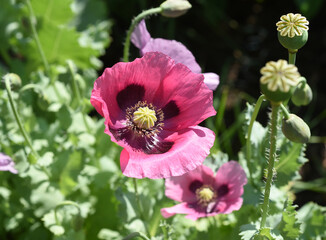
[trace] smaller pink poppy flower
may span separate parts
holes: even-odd
[[[227,214],[240,209],[244,200],[241,197],[243,193],[243,186],[248,182],[244,171],[238,163],[233,160],[222,165],[217,172],[215,178],[213,172],[209,167],[202,165],[194,170],[181,176],[166,179],[165,186],[166,188],[165,195],[170,198],[181,203],[171,207],[161,209],[161,213],[163,217],[168,218],[176,214],[187,214],[185,217],[196,221],[198,218],[212,216],[219,214]]]
[[[147,52],[161,52],[169,56],[177,63],[181,63],[187,66],[192,72],[197,73],[201,73],[201,69],[199,65],[196,61],[193,55],[183,44],[179,42],[174,40],[170,40],[159,38],[151,38],[150,34],[148,31],[144,20],[142,20],[137,26],[133,32],[131,38],[132,43],[140,50],[141,55],[143,55]],[[216,89],[219,83],[219,76],[214,73],[203,73],[204,77],[204,82],[208,87],[209,89],[214,90]]]
[[[19,172],[14,168],[15,164],[10,157],[0,152],[0,171],[10,171],[12,173],[16,174]]]

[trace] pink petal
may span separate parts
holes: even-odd
[[[246,174],[245,173],[241,166],[235,161],[229,161],[221,166],[218,171],[216,175],[216,184],[218,187],[223,185],[227,185],[229,190],[226,196],[224,196],[225,200],[225,201],[238,199],[243,193],[243,187],[247,182]]]
[[[168,208],[163,208],[161,209],[161,213],[164,218],[168,218],[175,215],[176,214],[187,214],[185,217],[192,220],[197,220],[198,218],[205,217],[214,216],[218,214],[217,212],[210,213],[208,214],[202,211],[198,211],[197,209],[193,208],[187,203],[184,202]]]
[[[237,199],[222,201],[217,204],[216,210],[218,213],[227,214],[231,213],[231,212],[239,210],[241,208],[243,201],[243,199],[241,198],[235,198]]]
[[[207,85],[209,89],[214,91],[217,87],[219,83],[219,76],[217,74],[213,73],[203,73],[204,77],[204,83]]]
[[[156,51],[161,52],[169,56],[173,59],[174,59],[176,63],[181,63],[187,66],[192,72],[197,73],[201,73],[201,69],[192,53],[181,43],[174,40],[168,40],[160,38],[154,38],[156,39],[151,38],[143,48],[141,48],[141,53],[144,54],[147,52],[154,52]]]
[[[9,156],[0,152],[0,171],[9,171],[14,174],[17,174],[18,172],[15,168],[15,164]]]
[[[203,82],[203,74],[196,74],[192,72],[183,64],[176,64],[165,78],[154,100],[154,105],[162,107],[171,101],[174,101],[180,110],[178,115],[169,119],[164,122],[165,124],[164,129],[170,129],[177,130],[196,125],[198,124],[207,118],[216,114],[216,112],[213,106],[213,93]]]
[[[148,53],[143,58],[137,59],[132,62],[126,63],[121,62],[116,64],[111,68],[106,68],[104,72],[95,82],[91,97],[91,103],[100,114],[106,118],[106,122],[111,125],[125,117],[117,102],[117,94],[132,84],[137,84],[144,87],[146,89],[144,98],[150,102],[154,97],[154,95],[161,82],[174,65],[174,61],[165,55],[160,53]]]
[[[179,176],[189,171],[193,170],[201,164],[209,153],[214,142],[215,136],[211,130],[202,127],[196,126],[177,132],[173,132],[164,140],[174,142],[172,148],[167,152],[160,154],[146,154],[139,151],[135,151],[124,142],[119,142],[119,145],[125,147],[120,156],[120,163],[123,174],[129,177],[140,178],[148,177],[149,178],[167,178],[173,176]]]
[[[213,185],[215,180],[214,173],[210,168],[205,166],[206,165],[201,165],[194,170],[186,173],[186,174],[179,176],[173,177],[166,179],[165,186],[166,187],[165,191],[165,195],[171,199],[181,202],[186,202],[190,203],[196,201],[196,195],[190,188],[191,184],[197,181],[201,182],[203,184]]]
[[[151,37],[146,27],[145,20],[142,20],[135,28],[131,36],[131,41],[137,48],[142,49],[144,48],[146,44],[150,41]]]

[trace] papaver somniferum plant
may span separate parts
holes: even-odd
[[[118,63],[111,68],[106,68],[104,72],[95,82],[90,102],[105,119],[105,133],[109,134],[112,140],[124,148],[120,156],[120,165],[124,175],[136,178],[164,178],[181,175],[200,166],[209,153],[215,138],[214,131],[197,125],[205,119],[216,114],[212,104],[212,92],[203,82],[203,75],[194,73],[181,63],[177,64],[167,55],[157,52],[151,52],[138,59],[128,63]]]
[[[229,161],[221,166],[215,175],[213,171],[209,167],[202,165],[194,170],[187,173],[181,176],[173,177],[166,180],[165,185],[165,195],[170,198],[181,203],[171,207],[161,209],[161,214],[166,218],[170,217],[176,214],[187,214],[186,218],[195,220],[199,218],[217,215],[218,214],[227,214],[240,209],[243,201],[242,197],[243,191],[243,187],[247,182],[246,174],[240,165],[234,161]]]
[[[266,8],[266,1],[246,1],[246,6],[236,1],[232,2],[232,8],[221,8],[220,1],[193,1],[194,9],[187,0],[165,0],[156,7],[134,12],[157,1],[51,0],[1,1],[0,16],[0,239],[85,240],[202,240],[307,240],[326,239],[326,211],[324,193],[325,173],[320,152],[312,154],[311,143],[324,145],[318,126],[325,121],[324,102],[317,99],[325,93],[314,88],[323,68],[317,68],[319,58],[312,59],[315,49],[323,49],[322,41],[317,42],[324,34],[316,25],[310,28],[308,20],[299,13],[291,13],[281,16],[274,29],[267,30],[271,19],[263,17],[267,11],[283,11],[280,4]],[[306,148],[313,163],[315,180],[307,183],[300,178],[301,171],[310,177],[302,166],[307,163]],[[309,1],[295,1],[298,7],[317,19],[323,16],[302,6]],[[131,23],[129,29],[119,29],[126,21]],[[253,60],[249,54],[252,50],[260,53]],[[266,59],[271,51],[268,46],[273,46],[273,59]],[[313,42],[306,44],[309,30]],[[245,7],[239,11],[233,10],[240,5]],[[276,59],[277,53],[287,59]],[[272,41],[280,41],[279,49]],[[288,5],[290,1],[283,1],[281,6]],[[309,190],[308,194],[299,194],[304,190]],[[130,22],[129,14],[136,15]],[[255,101],[255,96],[260,92],[261,96]],[[247,18],[251,21],[235,21]],[[313,62],[315,71],[310,70]]]

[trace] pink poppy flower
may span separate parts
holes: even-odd
[[[10,171],[12,173],[16,174],[19,172],[14,168],[15,164],[10,157],[0,152],[0,171]]]
[[[219,214],[227,214],[239,209],[242,205],[243,200],[241,196],[243,193],[243,186],[248,182],[244,171],[238,163],[233,160],[222,165],[217,172],[215,178],[213,171],[205,165],[202,165],[194,170],[185,174],[184,175],[167,179],[165,184],[166,188],[165,192],[166,196],[181,203],[171,207],[161,209],[161,214],[166,218],[170,217],[176,214],[187,214],[186,218],[195,220],[202,217],[213,216]]]
[[[123,174],[130,177],[141,178],[145,177],[152,178],[164,178],[181,175],[198,167],[209,153],[215,138],[214,133],[208,129],[197,125],[205,119],[216,114],[212,104],[213,94],[203,82],[203,76],[192,72],[183,64],[177,64],[165,54],[157,52],[150,52],[132,62],[125,63],[121,62],[116,64],[111,68],[106,68],[103,74],[95,81],[90,102],[105,119],[105,133],[111,136],[111,140],[123,147],[120,157],[120,164]]]
[[[133,32],[131,38],[132,43],[140,50],[141,55],[143,55],[147,52],[154,52],[156,51],[161,52],[169,56],[174,59],[176,63],[182,63],[195,73],[201,73],[201,69],[199,65],[196,61],[193,55],[183,44],[179,42],[174,40],[170,40],[159,38],[151,38],[151,37],[146,27],[145,21],[143,19],[137,26]],[[219,83],[219,76],[214,73],[203,73],[204,77],[204,82],[211,90],[215,90]]]

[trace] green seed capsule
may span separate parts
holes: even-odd
[[[309,140],[311,135],[309,127],[301,118],[294,114],[289,114],[289,118],[287,119],[284,118],[282,122],[282,131],[285,136],[291,141],[299,143],[307,143]]]
[[[291,38],[287,36],[282,36],[279,31],[278,34],[278,39],[282,46],[290,50],[295,51],[301,48],[305,45],[308,40],[308,31],[303,31],[302,35],[300,36],[295,36]]]
[[[301,84],[300,85],[296,87],[291,98],[292,102],[297,106],[305,106],[309,104],[312,101],[313,95],[312,91],[310,87],[306,82],[303,88]]]

